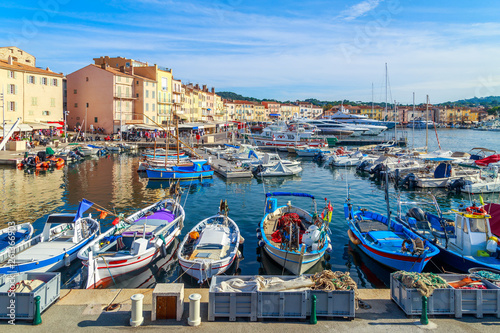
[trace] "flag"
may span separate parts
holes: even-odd
[[[482,197],[480,194],[479,199],[480,199],[480,203],[483,207],[484,206],[484,202]]]
[[[272,140],[275,141],[276,139],[274,133],[272,136]]]
[[[83,213],[90,208],[93,204],[93,203],[83,198],[79,205],[77,212],[73,221],[75,221],[82,217]]]

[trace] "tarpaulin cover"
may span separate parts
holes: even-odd
[[[484,205],[484,208],[491,217],[491,219],[489,219],[491,230],[494,235],[498,237],[500,237],[500,204],[491,203]]]
[[[496,155],[491,155],[485,158],[475,161],[475,165],[476,164],[480,166],[487,166],[491,163],[495,163],[500,161],[500,154],[494,154]]]

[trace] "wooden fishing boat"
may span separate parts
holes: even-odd
[[[198,223],[185,237],[179,248],[178,255],[179,263],[182,269],[189,275],[196,279],[201,283],[211,278],[212,276],[224,273],[233,263],[238,257],[240,241],[241,239],[239,228],[235,222],[227,216],[228,212],[227,202],[221,202],[218,214],[207,218]]]
[[[15,261],[9,260],[12,258],[10,251],[6,251],[0,254],[0,274],[7,274],[31,271],[41,272],[54,271],[66,265],[69,265],[72,260],[76,259],[78,251],[93,239],[96,235],[99,229],[99,223],[89,215],[88,217],[81,217],[84,212],[94,204],[84,199],[81,203],[76,214],[49,214],[42,233],[15,247]]]
[[[149,179],[155,179],[159,180],[164,179],[187,179],[206,178],[213,177],[214,171],[210,165],[208,164],[206,160],[191,160],[192,164],[191,166],[175,166],[164,168],[150,168],[146,169],[146,174]]]
[[[178,184],[173,184],[170,189],[171,198],[165,199],[140,210],[125,219],[120,221],[113,227],[78,252],[78,258],[83,261],[83,265],[87,267],[87,278],[86,289],[92,289],[107,285],[116,277],[144,267],[160,256],[166,256],[166,251],[176,236],[178,236],[183,226],[185,212],[179,202],[180,196]]]
[[[422,238],[408,228],[397,222],[380,214],[363,209],[357,210],[353,210],[350,202],[349,197],[344,206],[344,213],[349,225],[348,235],[352,243],[356,245],[367,255],[374,260],[392,269],[416,272],[421,272],[430,259],[439,253],[439,249],[429,241]]]
[[[260,223],[257,233],[257,237],[259,240],[259,246],[277,263],[292,273],[298,275],[305,273],[319,261],[324,255],[327,249],[331,250],[330,241],[328,235],[329,227],[329,223],[331,219],[332,209],[329,203],[323,212],[323,219],[319,217],[316,211],[313,214],[288,202],[287,206],[282,206],[278,207],[277,196],[307,197],[312,199],[316,210],[316,205],[314,196],[304,193],[278,192],[266,193],[266,203],[265,214]]]

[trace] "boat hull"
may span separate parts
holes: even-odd
[[[207,171],[191,172],[186,172],[176,171],[165,169],[161,170],[157,169],[146,169],[147,177],[150,179],[187,179],[208,178],[213,177],[214,171],[213,169]]]
[[[300,275],[306,272],[314,266],[325,254],[326,248],[319,251],[314,251],[317,253],[306,253],[303,255],[302,264],[301,262],[300,253],[295,253],[283,251],[271,245],[265,245],[264,248],[265,252],[278,264],[286,269],[290,272],[295,275]]]

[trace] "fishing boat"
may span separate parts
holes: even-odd
[[[214,171],[212,167],[207,163],[207,160],[190,160],[193,165],[187,166],[181,166],[175,165],[171,167],[163,168],[150,168],[146,169],[146,174],[149,179],[155,179],[159,180],[164,179],[187,179],[206,178],[213,177]]]
[[[285,165],[282,161],[278,161],[276,164],[269,166],[264,167],[263,165],[259,165],[251,172],[257,177],[274,177],[287,176],[291,176],[299,174],[304,169],[299,165]]]
[[[451,209],[455,219],[444,218],[442,213],[434,197],[433,200],[437,211],[437,215],[424,211],[417,207],[411,208],[402,220],[416,233],[422,237],[432,242],[439,248],[440,252],[437,258],[451,267],[455,270],[466,272],[470,269],[476,267],[500,270],[500,248],[498,245],[498,239],[492,232],[490,221],[492,217],[488,212],[484,205],[478,205],[474,202],[469,206],[461,204],[458,209]]]
[[[59,213],[49,215],[44,226],[42,233],[15,247],[15,259],[12,263],[9,251],[0,253],[0,274],[5,274],[18,273],[32,271],[41,272],[54,271],[66,265],[69,265],[77,256],[78,251],[92,240],[96,235],[99,229],[99,222],[92,218],[90,213],[88,217],[82,217],[83,213],[91,207],[94,203],[83,199],[76,214]]]
[[[328,236],[329,228],[329,224],[333,210],[330,204],[326,206],[322,214],[323,218],[318,215],[316,209],[316,204],[314,196],[306,193],[278,192],[266,193],[265,214],[261,221],[257,230],[257,237],[259,240],[259,246],[279,265],[293,274],[300,275],[308,271],[324,256],[327,249],[331,250],[330,240]],[[277,197],[281,196],[292,197],[301,197],[312,198],[315,210],[312,214],[302,208],[292,205],[290,200],[287,205],[278,207]]]
[[[9,222],[8,227],[0,230],[0,254],[7,250],[8,248],[12,248],[12,252],[14,247],[21,246],[31,238],[34,230],[32,225],[29,223],[16,224],[13,222]]]
[[[185,237],[179,248],[178,257],[179,263],[184,272],[196,279],[199,283],[203,283],[215,275],[222,274],[227,270],[238,257],[240,242],[241,238],[239,229],[236,223],[228,217],[228,210],[227,201],[221,201],[218,214],[207,218],[198,223]]]
[[[440,252],[431,242],[420,237],[408,228],[399,223],[380,214],[363,209],[353,210],[352,205],[348,199],[344,205],[344,213],[349,225],[348,235],[352,243],[356,245],[369,257],[383,265],[395,270],[402,270],[412,272],[421,272],[430,259]]]
[[[87,278],[86,289],[95,289],[108,284],[116,277],[144,267],[160,256],[166,256],[167,249],[183,227],[185,212],[179,202],[180,196],[178,184],[172,184],[169,191],[171,198],[164,199],[140,210],[124,219],[118,219],[113,227],[83,248],[78,252],[78,258],[83,261],[83,265],[87,267]]]

